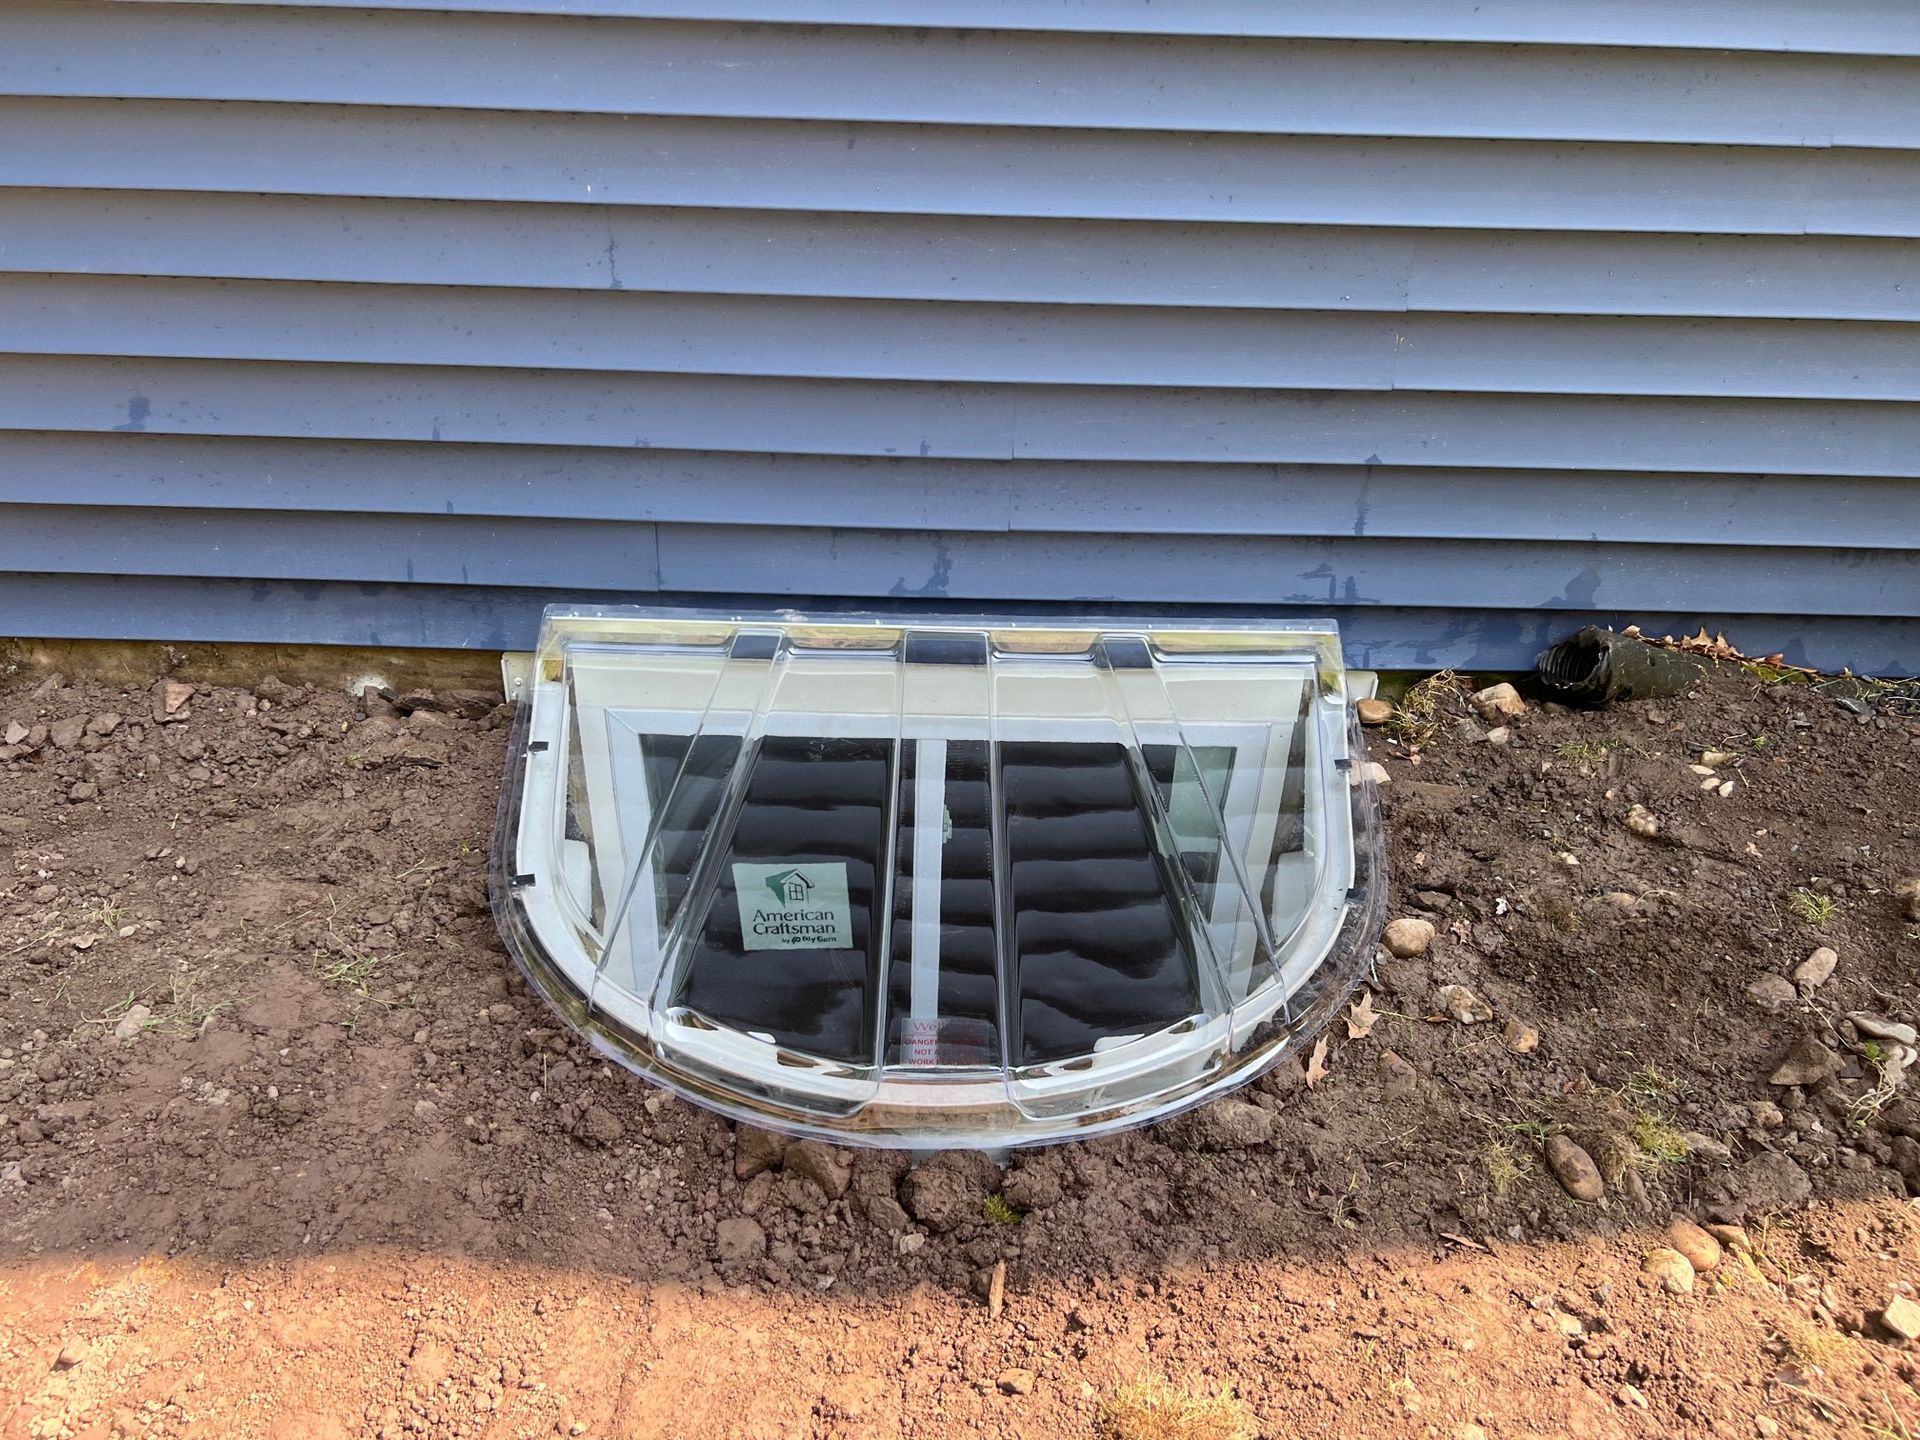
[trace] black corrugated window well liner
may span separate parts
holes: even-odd
[[[559,607],[546,612],[537,653],[507,658],[507,685],[519,708],[494,853],[494,912],[512,954],[546,999],[611,1058],[693,1100],[743,1120],[847,1144],[987,1148],[1087,1136],[1159,1118],[1251,1080],[1319,1030],[1358,983],[1381,923],[1385,881],[1376,798],[1349,715],[1338,637],[1332,623],[954,618]]]

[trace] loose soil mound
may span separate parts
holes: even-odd
[[[789,1151],[653,1091],[577,1046],[515,979],[486,913],[485,866],[507,715],[471,693],[405,714],[296,686],[120,688],[16,676],[0,690],[0,1338],[0,1435],[1082,1435],[1132,1425],[1169,1380],[1218,1433],[1473,1436],[1920,1433],[1915,1352],[1878,1317],[1920,1283],[1920,1079],[1875,1091],[1896,1046],[1846,1017],[1920,1020],[1920,933],[1893,889],[1920,869],[1920,740],[1906,720],[1861,718],[1801,688],[1720,683],[1685,699],[1591,714],[1528,712],[1491,744],[1449,691],[1417,765],[1379,731],[1398,915],[1432,922],[1427,953],[1376,965],[1371,1021],[1335,1027],[1324,1080],[1291,1063],[1210,1115],[1115,1139],[1019,1154],[1005,1171],[963,1155],[907,1175],[904,1156]],[[1676,1295],[1639,1274],[1672,1216],[1743,1226],[1746,1241]],[[1556,1136],[1591,1158],[1602,1199],[1572,1199],[1545,1158]],[[1839,957],[1829,979],[1795,986],[1794,971],[1821,945]],[[1791,1057],[1804,1083],[1768,1082]]]

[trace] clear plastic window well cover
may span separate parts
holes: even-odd
[[[849,1144],[988,1148],[1088,1136],[1162,1117],[1253,1079],[1329,1021],[1365,969],[1381,920],[1385,878],[1375,797],[1350,722],[1334,624],[754,613],[557,607],[546,612],[538,652],[507,667],[519,710],[494,854],[495,917],[514,956],[548,1001],[610,1057],[701,1104],[758,1124]]]

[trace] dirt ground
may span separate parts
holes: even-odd
[[[1848,1015],[1920,1021],[1920,931],[1892,890],[1920,868],[1920,730],[1908,716],[1857,717],[1825,695],[1744,677],[1684,698],[1583,715],[1533,708],[1492,740],[1449,691],[1423,748],[1372,732],[1386,770],[1396,915],[1434,923],[1427,954],[1376,963],[1369,1034],[1337,1026],[1322,1081],[1291,1063],[1224,1107],[1144,1133],[1017,1154],[1006,1171],[961,1155],[915,1175],[893,1154],[788,1153],[611,1070],[570,1040],[517,980],[492,928],[483,887],[508,716],[470,693],[409,714],[263,678],[253,689],[70,682],[21,672],[0,680],[0,1432],[0,1436],[1091,1436],[1129,1419],[1114,1397],[1145,1376],[1225,1399],[1217,1428],[1154,1433],[1418,1437],[1920,1434],[1920,1353],[1880,1318],[1920,1282],[1920,1079],[1894,1090],[1898,1036],[1870,1037]],[[1640,1273],[1673,1217],[1745,1228],[1684,1294]],[[1570,1139],[1593,1157],[1606,1187],[1597,1203],[1573,1199],[1544,1158]],[[1818,946],[1838,952],[1830,979],[1791,979]]]

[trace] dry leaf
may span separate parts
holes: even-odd
[[[1367,1038],[1379,1018],[1373,1009],[1371,992],[1363,990],[1357,1000],[1353,1002],[1346,1017],[1349,1039]]]
[[[1323,1035],[1316,1043],[1310,1057],[1306,1070],[1306,1084],[1310,1087],[1316,1086],[1329,1072],[1325,1062],[1329,1042]]]

